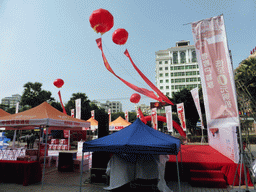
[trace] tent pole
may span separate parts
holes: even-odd
[[[181,162],[181,166],[182,176],[183,174],[183,169],[182,156],[182,152],[180,147],[180,152]]]
[[[179,192],[181,192],[180,180],[179,171],[178,161],[178,157],[176,154],[176,160],[177,170],[178,180]]]
[[[48,143],[47,145],[48,135],[48,126],[46,126],[46,136],[44,150],[45,150],[44,153],[44,162],[43,169],[42,184],[42,190],[43,188],[44,178],[45,174],[45,170],[46,158],[47,147]]]
[[[82,150],[82,159],[80,171],[80,192],[82,191],[82,181],[83,167],[84,157],[84,153]]]

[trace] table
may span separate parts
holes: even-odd
[[[8,183],[12,183],[23,184],[23,186],[26,186],[30,184],[36,183],[41,181],[42,177],[42,172],[40,164],[38,161],[29,161],[31,162],[25,161],[20,161],[4,160],[0,160],[0,184],[1,182]]]

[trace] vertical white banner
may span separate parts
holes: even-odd
[[[91,113],[91,118],[94,119],[95,119],[94,114],[94,110],[92,110]]]
[[[203,121],[202,116],[200,104],[199,95],[198,87],[195,88],[191,90],[191,94],[193,98],[194,102],[198,112],[200,120],[201,120],[201,129],[204,129]]]
[[[234,148],[230,150],[231,145],[226,143],[237,142],[237,136],[232,134],[231,127],[239,126],[239,116],[237,106],[236,92],[235,87],[233,71],[228,47],[223,15],[218,16],[192,23],[192,31],[196,48],[197,57],[201,79],[206,115],[208,134],[208,139],[209,145],[216,149],[224,155],[230,158],[236,163],[238,162],[235,155],[238,151],[237,145],[233,143],[232,148]],[[210,129],[218,129],[219,131],[215,134],[211,133]],[[229,130],[230,134],[227,134],[227,130]]]
[[[181,128],[182,127],[184,131],[186,131],[186,127],[185,114],[184,103],[181,103],[177,104],[177,110],[178,116],[181,124]]]
[[[76,109],[76,118],[81,119],[81,97],[80,99],[76,99],[75,101]]]
[[[71,109],[71,117],[75,117],[75,116],[74,113],[75,115],[75,110],[73,109]]]
[[[151,114],[152,126],[156,131],[158,129],[157,114],[157,108],[152,108]]]
[[[15,130],[13,138],[12,148],[15,148],[15,144],[16,140],[17,130]],[[19,110],[19,102],[17,102],[16,105],[16,109],[15,113],[17,114]]]
[[[172,108],[170,104],[169,106],[165,106],[166,118],[166,120],[168,132],[173,132],[173,128],[172,115]]]
[[[125,120],[129,122],[129,120],[128,111],[126,109],[125,114]]]
[[[108,109],[109,120],[109,124],[111,121],[111,109]]]

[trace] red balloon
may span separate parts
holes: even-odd
[[[140,101],[141,97],[139,94],[135,93],[131,95],[133,96],[130,97],[130,101],[133,103],[138,103]]]
[[[56,79],[53,83],[57,88],[61,88],[64,84],[64,81],[61,79]]]
[[[128,39],[128,33],[125,29],[121,28],[120,28],[116,30],[115,30],[112,35],[112,39],[115,44],[122,45],[126,43]]]
[[[90,21],[91,26],[96,32],[97,33],[101,33],[101,35],[108,31],[113,27],[114,23],[114,19],[112,15],[108,10],[102,9],[98,9],[94,11],[93,12],[89,18],[89,23]]]

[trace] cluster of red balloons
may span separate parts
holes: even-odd
[[[53,83],[57,88],[61,88],[64,84],[64,81],[61,79],[56,79]]]
[[[108,10],[102,9],[98,9],[94,11],[93,12],[89,18],[89,23],[90,21],[91,26],[97,33],[101,33],[101,35],[102,35],[107,32],[113,27],[114,23],[114,19],[112,15]],[[119,28],[113,32],[112,37],[113,42],[119,45],[123,45],[127,42],[128,38],[128,33],[125,29],[121,28]]]

